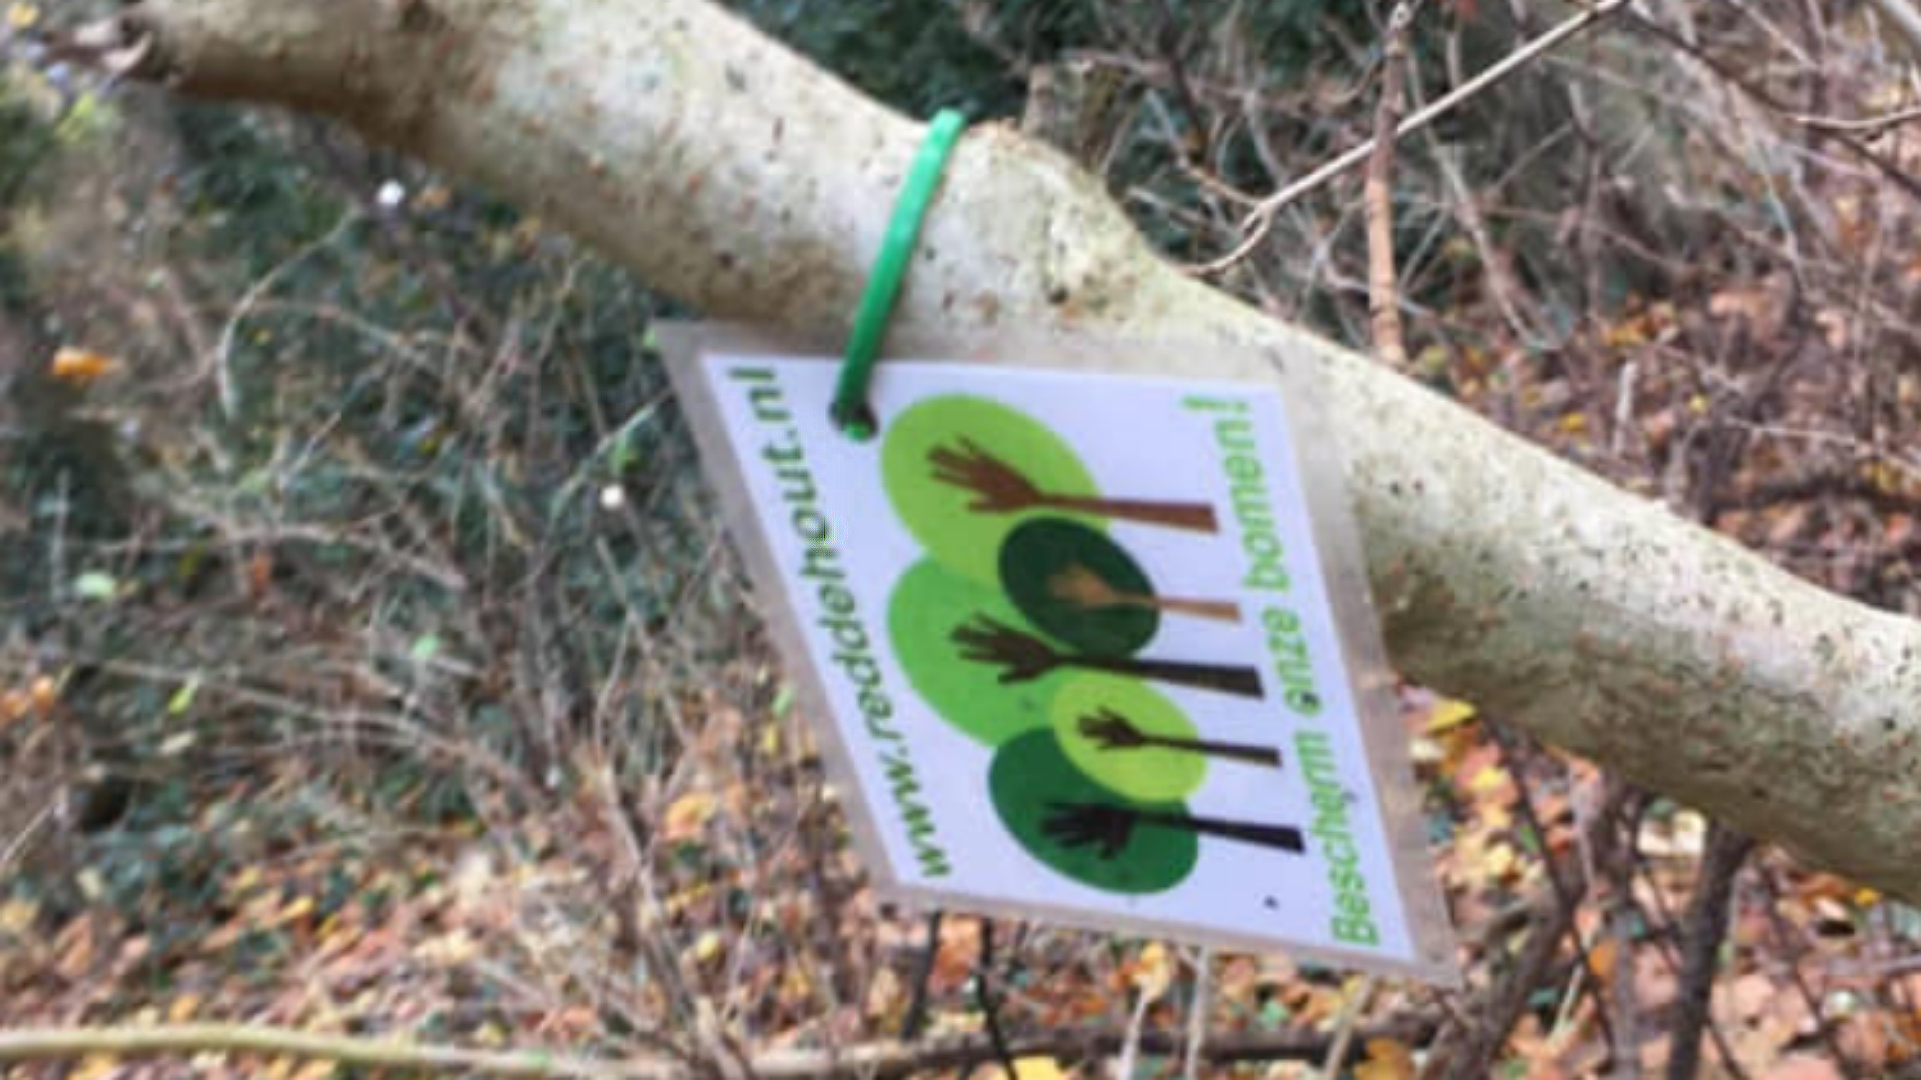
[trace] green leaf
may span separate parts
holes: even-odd
[[[72,587],[76,595],[84,599],[100,601],[113,600],[119,591],[119,585],[116,579],[110,575],[96,571],[89,571],[81,574],[73,580]]]
[[[421,636],[414,641],[410,649],[410,656],[417,662],[426,662],[438,655],[442,647],[442,640],[435,634],[429,633]]]
[[[172,716],[182,715],[191,708],[200,686],[200,676],[196,674],[176,690],[169,700],[167,707],[168,714]]]

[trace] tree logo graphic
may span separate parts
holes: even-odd
[[[1183,801],[1202,785],[1211,762],[1279,769],[1282,754],[1272,747],[1210,741],[1155,683],[1250,698],[1264,696],[1256,667],[1143,655],[1169,618],[1239,622],[1242,612],[1233,600],[1163,595],[1139,561],[1108,533],[1115,520],[1209,536],[1219,531],[1214,508],[1204,503],[1109,497],[1066,441],[1039,421],[1004,404],[974,395],[949,394],[918,402],[890,424],[882,448],[883,480],[891,505],[928,556],[904,573],[889,597],[888,633],[912,686],[946,723],[996,750],[987,777],[990,800],[1006,830],[1038,861],[1075,881],[1111,892],[1140,895],[1170,889],[1193,872],[1203,836],[1295,853],[1305,850],[1298,828],[1193,816]]]

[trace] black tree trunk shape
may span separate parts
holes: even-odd
[[[1053,812],[1042,824],[1042,832],[1067,847],[1095,846],[1104,860],[1117,857],[1137,829],[1144,826],[1173,829],[1261,846],[1297,854],[1305,851],[1305,837],[1300,829],[1290,826],[1278,826],[1194,816],[1184,813],[1155,811],[1104,803],[1050,804]]]
[[[1252,764],[1280,768],[1283,761],[1281,751],[1272,747],[1161,735],[1142,731],[1129,719],[1111,709],[1103,708],[1097,714],[1080,718],[1079,733],[1100,746],[1103,751],[1121,751],[1135,749],[1162,749],[1177,752],[1194,753]]]
[[[998,681],[1007,684],[1030,681],[1059,668],[1070,667],[1218,691],[1253,698],[1264,696],[1259,671],[1253,667],[1092,655],[1060,652],[1042,639],[980,615],[974,621],[956,628],[951,635],[966,660],[1004,667]]]

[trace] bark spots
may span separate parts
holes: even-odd
[[[439,14],[428,0],[397,0],[397,24],[402,33],[415,34],[422,34],[436,32],[445,25],[444,17]]]

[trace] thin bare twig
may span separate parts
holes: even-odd
[[[302,247],[262,276],[246,291],[223,326],[214,355],[208,359],[213,363],[217,392],[223,414],[229,421],[237,417],[239,408],[238,391],[232,375],[232,355],[240,326],[255,306],[279,281],[286,273],[318,252],[330,246],[360,220],[358,208],[349,208],[326,233]]]
[[[1905,38],[1911,51],[1917,58],[1921,58],[1921,9],[1917,9],[1909,0],[1870,0],[1870,2]]]
[[[1556,46],[1627,5],[1628,0],[1603,0],[1517,48],[1513,53],[1399,122],[1394,131],[1396,140],[1420,130],[1513,75],[1524,66]],[[1269,234],[1281,210],[1370,158],[1376,139],[1370,139],[1327,162],[1305,176],[1262,200],[1241,223],[1245,236],[1235,248],[1215,261],[1188,267],[1190,274],[1215,275],[1233,267],[1257,249]]]
[[[1394,133],[1398,126],[1404,90],[1406,49],[1405,37],[1418,6],[1418,0],[1400,0],[1392,10],[1384,33],[1381,89],[1375,115],[1373,145],[1366,171],[1364,194],[1368,247],[1370,324],[1375,355],[1386,367],[1404,372],[1409,366],[1398,302],[1399,295],[1394,246],[1394,221],[1391,181],[1396,143]]]
[[[1664,26],[1629,11],[1627,25],[1695,59],[1720,80],[1763,107],[1783,117],[1796,118],[1801,114],[1756,83],[1740,74],[1734,66]],[[1911,198],[1921,203],[1921,180],[1912,175],[1897,162],[1867,146],[1847,132],[1830,131],[1836,142],[1858,158],[1868,163]]]
[[[1195,978],[1189,1010],[1183,1057],[1183,1080],[1200,1080],[1203,1054],[1212,989],[1211,976],[1213,953],[1211,948],[1201,946],[1195,961]]]
[[[1322,1065],[1320,1080],[1335,1080],[1340,1074],[1352,1045],[1359,1018],[1363,1015],[1374,997],[1378,984],[1376,976],[1365,977],[1353,996],[1346,1004],[1337,1023],[1336,1036]]]
[[[1456,1011],[1455,1018],[1432,1046],[1421,1075],[1426,1080],[1480,1080],[1493,1073],[1495,1061],[1544,976],[1552,970],[1565,941],[1574,929],[1577,909],[1561,900],[1562,890],[1578,896],[1590,877],[1577,864],[1568,868],[1570,876],[1557,888],[1553,883],[1538,889],[1529,904],[1527,939],[1503,975],[1477,995],[1479,1000]],[[1583,849],[1611,848],[1633,796],[1632,790],[1621,784],[1609,784],[1604,804],[1584,823]],[[1610,855],[1598,852],[1594,858],[1597,874]]]
[[[1698,883],[1685,920],[1679,988],[1676,997],[1678,1009],[1672,1033],[1666,1080],[1694,1080],[1699,1070],[1702,1036],[1709,1022],[1711,1000],[1721,943],[1726,937],[1734,882],[1753,847],[1753,841],[1718,822],[1713,823]]]
[[[1842,132],[1872,138],[1894,127],[1921,120],[1921,106],[1915,106],[1875,116],[1859,118],[1830,117],[1804,114],[1789,114],[1788,119],[1807,127],[1822,131]]]
[[[200,1024],[0,1031],[0,1062],[67,1061],[103,1053],[128,1058],[188,1057],[202,1053],[248,1053],[415,1071],[592,1080],[692,1080],[707,1074],[693,1062],[654,1056],[615,1062],[536,1051],[477,1051],[439,1045],[346,1035],[326,1035],[270,1026],[208,1023]],[[755,1056],[749,1066],[758,1080],[809,1080],[842,1077],[884,1080],[994,1061],[997,1054],[985,1036],[973,1035],[912,1045],[890,1041],[826,1050],[772,1051]],[[1210,1062],[1297,1060],[1322,1060],[1331,1044],[1330,1036],[1301,1030],[1227,1036],[1212,1041],[1202,1056]],[[1121,1042],[1118,1032],[1063,1032],[1011,1042],[1014,1057],[1084,1058],[1114,1054]],[[1430,1036],[1437,1018],[1428,1015],[1359,1030],[1358,1041],[1384,1037],[1417,1044]],[[1159,1055],[1172,1051],[1179,1036],[1158,1032],[1139,1032],[1136,1048]]]

